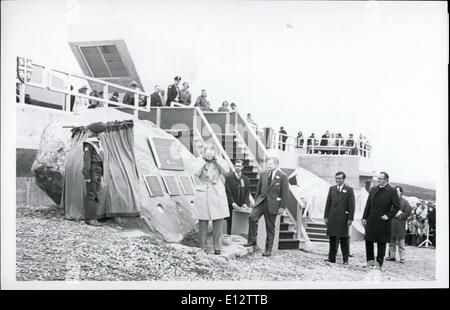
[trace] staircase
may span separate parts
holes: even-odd
[[[256,190],[259,176],[258,167],[254,159],[248,150],[246,145],[237,135],[231,134],[217,134],[218,137],[221,142],[224,149],[230,159],[234,164],[236,160],[243,160],[243,168],[242,173],[249,178],[250,184],[250,192],[254,199],[255,198]],[[280,228],[278,248],[279,250],[288,249],[293,249],[298,250],[299,248],[300,240],[296,237],[295,222],[288,216],[281,216],[280,221]]]
[[[306,231],[310,241],[315,242],[329,242],[329,238],[326,234],[326,229],[327,231],[326,225],[323,223],[319,223],[307,222],[306,225]]]

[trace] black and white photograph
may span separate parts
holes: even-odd
[[[291,1],[51,0],[1,2],[1,289],[135,289],[164,290],[448,288],[448,21],[446,1]],[[190,295],[178,304],[200,302]],[[260,305],[267,301],[262,294],[252,302]]]

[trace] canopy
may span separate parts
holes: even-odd
[[[132,217],[140,215],[139,198],[136,185],[140,182],[137,168],[135,162],[133,128],[134,124],[132,120],[119,122],[119,121],[106,123],[107,127],[106,131],[99,137],[100,142],[104,150],[103,175],[105,186],[101,186],[99,192],[99,206],[97,213],[97,218],[112,217]],[[69,219],[83,219],[84,217],[86,190],[84,178],[82,174],[83,162],[83,142],[87,139],[88,131],[86,126],[72,128],[72,146],[67,160],[64,179],[63,197],[62,202],[65,208],[65,216]]]

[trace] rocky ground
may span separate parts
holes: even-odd
[[[269,258],[261,257],[261,251],[257,251],[244,257],[230,259],[205,254],[198,248],[182,246],[173,246],[141,233],[120,228],[112,223],[102,227],[92,227],[78,221],[69,221],[64,219],[62,210],[55,207],[17,207],[17,225],[16,274],[17,280],[138,280],[254,280],[365,281],[370,280],[371,273],[365,268],[365,257],[363,242],[352,242],[351,251],[354,256],[350,261],[350,266],[343,266],[339,260],[336,265],[325,262],[328,244],[324,243],[315,243],[306,251],[281,250]],[[407,263],[387,262],[378,280],[402,281],[435,280],[435,249],[408,247],[407,252]]]

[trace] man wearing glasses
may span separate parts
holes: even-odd
[[[362,219],[362,223],[365,229],[366,256],[368,267],[376,267],[381,269],[385,255],[386,243],[391,241],[391,219],[397,214],[400,209],[400,201],[397,192],[393,187],[389,185],[389,175],[385,172],[381,172],[378,178],[379,185],[371,188]],[[377,256],[375,261],[374,254],[374,243],[377,242]]]
[[[324,218],[327,226],[327,234],[329,237],[329,252],[327,261],[335,264],[337,251],[340,243],[343,259],[343,264],[348,266],[349,250],[349,228],[353,221],[355,206],[355,198],[353,188],[345,184],[344,184],[346,176],[344,172],[339,171],[335,175],[336,185],[330,187],[326,203]]]

